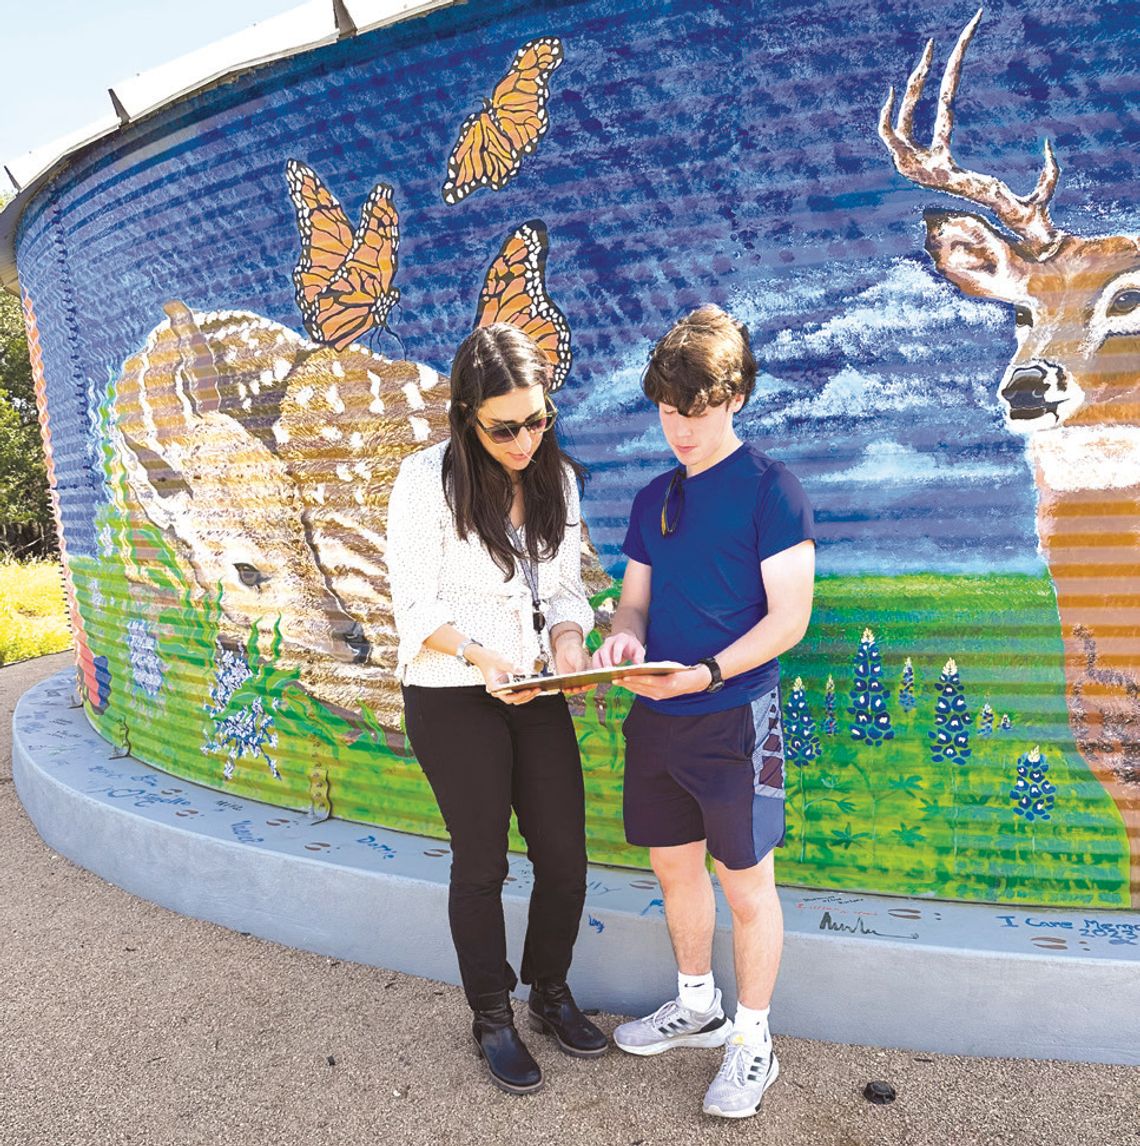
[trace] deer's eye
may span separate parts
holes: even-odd
[[[250,563],[235,563],[234,567],[238,573],[241,583],[246,586],[260,589],[261,585],[270,579]]]
[[[1121,291],[1113,298],[1107,310],[1107,316],[1112,317],[1123,316],[1131,313],[1140,307],[1140,289],[1130,288]]]
[[[1032,315],[1029,308],[1021,306],[1015,306],[1015,327],[1031,327],[1033,323]]]

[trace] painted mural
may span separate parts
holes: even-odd
[[[638,384],[650,345],[681,312],[714,300],[750,325],[764,369],[740,430],[797,471],[818,509],[820,584],[809,638],[783,660],[789,837],[777,863],[784,883],[990,901],[1125,908],[1140,895],[1140,226],[1135,205],[1136,27],[1115,4],[995,3],[982,15],[931,5],[582,1],[546,5],[498,0],[436,12],[266,67],[178,104],[90,149],[36,198],[20,225],[18,257],[70,583],[83,697],[95,727],[124,750],[181,776],[298,811],[442,836],[434,802],[403,736],[383,554],[387,495],[401,458],[445,434],[448,356],[472,325],[509,320],[531,333],[554,363],[567,446],[586,463],[584,569],[601,635],[621,583],[623,523],[634,491],[671,459]],[[576,705],[594,861],[643,866],[621,834],[621,722],[632,698],[617,688]],[[923,94],[938,48],[948,49],[939,98]]]

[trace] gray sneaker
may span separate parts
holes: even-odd
[[[758,1113],[765,1092],[778,1076],[779,1066],[770,1041],[762,1047],[747,1044],[741,1034],[732,1034],[725,1045],[725,1058],[719,1071],[706,1092],[703,1109],[706,1114],[729,1118],[743,1118]]]
[[[721,1047],[732,1032],[732,1022],[725,1016],[721,1006],[721,993],[718,988],[714,994],[713,1006],[706,1012],[700,1013],[689,1010],[676,999],[668,1001],[649,1016],[619,1025],[613,1033],[614,1044],[628,1053],[640,1055],[655,1055],[674,1047]]]

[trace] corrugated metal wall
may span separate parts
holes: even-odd
[[[88,150],[40,193],[25,214],[17,245],[73,603],[81,677],[91,717],[107,738],[175,774],[287,807],[442,835],[432,798],[401,732],[381,550],[390,479],[404,454],[442,436],[448,358],[480,312],[481,291],[521,234],[542,236],[525,285],[566,315],[572,360],[558,401],[569,447],[591,467],[583,505],[600,561],[584,559],[601,617],[621,571],[620,541],[633,492],[671,461],[637,384],[650,345],[680,313],[706,300],[728,307],[750,326],[764,367],[740,432],[794,468],[817,507],[820,576],[812,632],[783,662],[789,837],[778,864],[785,882],[999,901],[1126,907],[1137,848],[1138,476],[1130,444],[1140,418],[1127,256],[1100,248],[1074,273],[1034,283],[1038,330],[1081,292],[1101,324],[1066,361],[1087,396],[1071,431],[1027,435],[996,395],[1015,345],[1011,308],[963,296],[923,253],[922,207],[957,201],[915,188],[896,174],[875,130],[880,96],[908,73],[927,34],[946,52],[960,28],[938,8],[813,10],[788,3],[636,5],[614,0],[539,6],[503,1],[439,12],[267,67],[173,106]],[[1032,141],[1048,133],[1071,178],[1053,216],[1071,234],[1128,230],[1134,99],[1110,78],[1131,73],[1135,31],[1110,3],[1088,7],[1079,36],[1064,5],[1039,0],[987,10],[964,81],[955,154],[980,155],[1019,188],[1037,176]],[[382,211],[398,213],[398,263],[363,288],[397,305],[356,342],[334,339],[293,276],[299,262],[320,268],[322,233],[305,234],[286,175],[291,160],[320,180],[313,204],[334,222],[332,278],[354,238],[396,244]],[[557,36],[562,63],[546,72],[548,125],[497,190],[478,183],[456,196],[464,122],[507,76],[526,72],[522,48]],[[576,717],[586,773],[591,856],[600,862],[645,863],[623,840],[620,818],[623,694],[614,690]],[[1055,64],[1069,86],[1036,84]]]

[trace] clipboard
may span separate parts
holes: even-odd
[[[617,677],[666,675],[687,669],[691,666],[671,661],[660,661],[612,668],[591,669],[573,673],[549,675],[533,675],[517,677],[495,689],[494,693],[523,691],[539,687],[544,695],[551,695],[564,689],[610,683]]]

